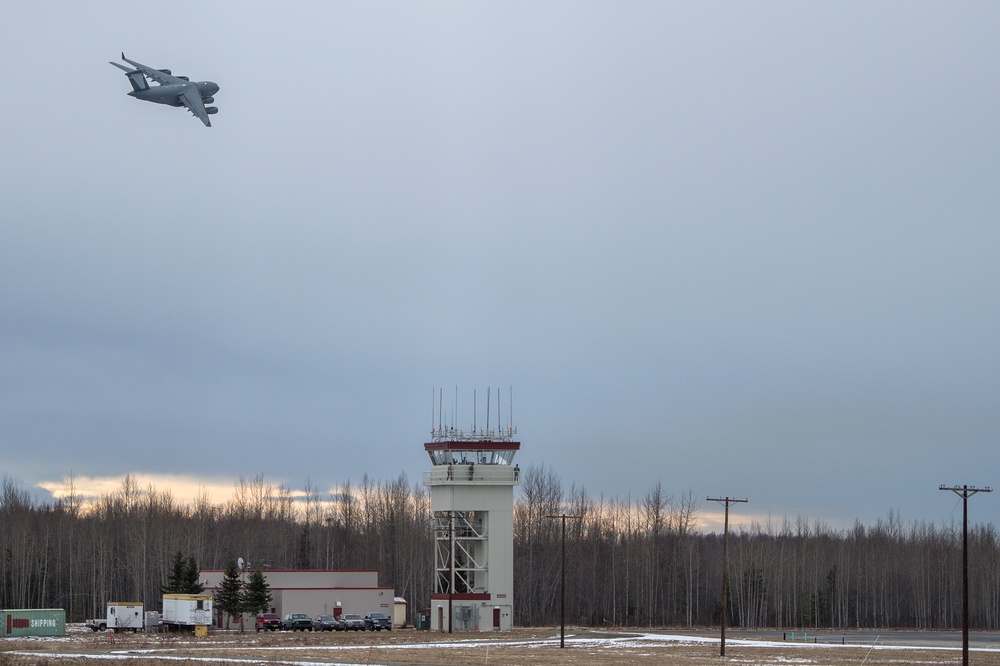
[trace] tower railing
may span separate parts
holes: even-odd
[[[429,471],[423,472],[423,485],[428,486],[454,484],[458,485],[471,484],[503,484],[520,485],[520,472],[519,468],[507,465],[487,464],[460,464],[449,465],[436,465]]]

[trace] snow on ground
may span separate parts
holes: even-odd
[[[252,634],[217,634],[212,642],[191,638],[175,638],[160,645],[128,647],[128,636],[120,648],[112,646],[101,640],[104,634],[95,635],[95,640],[81,642],[81,632],[68,628],[68,634],[62,637],[27,637],[20,639],[27,642],[53,645],[52,651],[19,650],[7,652],[9,654],[56,660],[63,658],[114,660],[143,657],[164,661],[218,662],[237,664],[259,664],[263,658],[269,663],[291,666],[317,666],[316,657],[323,654],[333,656],[339,652],[415,650],[487,649],[494,647],[528,649],[549,649],[559,645],[559,636],[520,639],[488,638],[470,638],[424,641],[394,637],[402,640],[371,645],[362,643],[298,643],[283,645],[260,644],[260,638]],[[606,654],[629,650],[636,654],[653,656],[657,648],[719,644],[719,637],[650,632],[626,632],[619,633],[586,632],[566,635],[567,645],[595,654]],[[792,648],[818,650],[849,647],[873,650],[954,651],[956,647],[917,645],[887,645],[852,643],[813,643],[727,638],[727,646],[767,649],[779,653],[772,663],[793,664],[815,663],[801,657],[781,657],[779,652]],[[972,648],[976,652],[1000,652],[997,648]],[[735,663],[757,663],[737,657],[729,660]],[[243,652],[238,656],[224,656],[230,650]],[[312,658],[306,661],[298,661],[304,658],[307,650]],[[339,666],[340,662],[324,662],[330,666]],[[256,658],[244,656],[251,649]],[[357,663],[355,655],[350,663]]]

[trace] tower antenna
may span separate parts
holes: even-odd
[[[439,432],[441,429],[441,412],[443,399],[443,389],[439,389],[439,396],[438,405],[439,409],[438,422],[438,426]]]
[[[487,400],[486,429],[487,433],[489,432],[490,424],[490,393],[491,389],[488,386]]]
[[[473,429],[473,433],[477,432],[476,431],[477,399],[476,393],[476,390],[474,388],[474,410]]]

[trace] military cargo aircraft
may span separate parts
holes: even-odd
[[[208,81],[192,82],[186,76],[173,76],[169,69],[155,69],[129,59],[122,54],[122,59],[134,67],[130,68],[115,62],[108,62],[124,71],[132,86],[133,90],[127,94],[141,100],[178,107],[184,106],[207,126],[212,127],[208,116],[218,113],[218,108],[206,105],[214,102],[214,96],[220,88],[216,83]],[[147,82],[147,78],[160,85],[151,87]]]

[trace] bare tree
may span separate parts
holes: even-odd
[[[108,599],[155,599],[168,577],[171,554],[182,550],[207,568],[219,569],[238,556],[277,568],[304,566],[378,569],[381,583],[395,588],[416,609],[429,607],[433,580],[433,542],[429,491],[402,475],[386,482],[364,477],[359,487],[346,482],[324,502],[309,479],[301,503],[285,485],[275,489],[262,475],[237,481],[231,499],[216,506],[203,491],[190,505],[180,505],[166,489],[140,488],[130,474],[115,490],[88,502],[79,495],[70,476],[70,493],[50,504],[39,504],[7,476],[0,487],[0,607],[64,607],[72,621],[100,612]],[[596,625],[708,625],[716,621],[721,590],[719,535],[698,530],[698,508],[689,492],[674,500],[658,482],[634,503],[631,496],[595,499],[574,483],[566,493],[554,469],[529,465],[514,503],[515,597],[516,624],[553,624],[558,614],[560,529],[547,516],[567,512],[580,518],[567,524],[567,615],[576,622]],[[961,616],[961,534],[954,524],[936,525],[921,520],[905,525],[896,511],[873,523],[841,530],[801,517],[744,525],[731,534],[733,611],[739,624],[787,627],[955,627]],[[996,628],[1000,620],[1000,539],[993,524],[973,526],[970,535],[973,627]]]

